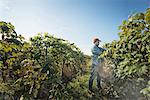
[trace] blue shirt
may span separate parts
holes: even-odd
[[[104,51],[106,50],[102,48],[97,46],[98,45],[94,45],[91,51],[92,51],[92,64],[97,65],[99,62],[98,56]]]

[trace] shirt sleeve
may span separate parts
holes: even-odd
[[[92,54],[97,55],[99,55],[101,51],[99,48],[94,46],[92,50]]]
[[[107,50],[105,48],[101,48],[102,52],[105,51]]]

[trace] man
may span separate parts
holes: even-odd
[[[94,79],[97,77],[97,86],[100,90],[101,88],[100,81],[101,81],[100,77],[98,73],[98,69],[97,66],[100,62],[100,60],[102,60],[97,57],[106,49],[104,49],[98,46],[100,45],[98,44],[102,41],[98,38],[94,38],[93,41],[94,45],[92,49],[92,63],[91,74],[89,80],[89,89],[92,93],[93,92],[92,88]]]

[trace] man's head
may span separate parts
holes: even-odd
[[[93,41],[94,44],[98,46],[101,41],[99,38],[94,38]]]

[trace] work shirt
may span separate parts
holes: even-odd
[[[100,61],[100,59],[98,59],[98,56],[104,51],[106,50],[102,48],[97,46],[98,45],[94,45],[91,51],[92,51],[92,64],[97,65],[98,65],[98,64]]]

